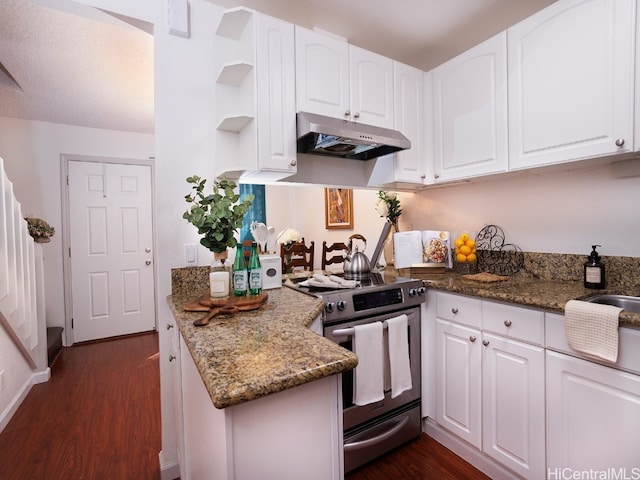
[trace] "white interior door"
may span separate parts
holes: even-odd
[[[78,342],[153,330],[155,325],[154,277],[153,273],[151,166],[69,161],[68,166],[70,242],[73,330],[74,341]]]

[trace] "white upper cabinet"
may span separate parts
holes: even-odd
[[[325,115],[341,119],[349,108],[350,103],[349,82],[349,47],[346,41],[297,26],[295,26],[295,54],[297,110]]]
[[[633,149],[633,85],[635,0],[561,0],[508,29],[509,95],[509,169],[520,169],[630,151]]]
[[[506,32],[502,32],[438,67],[433,70],[433,120],[434,124],[433,177],[429,183],[442,182],[507,171],[507,101]]]
[[[394,163],[395,181],[421,185],[425,182],[426,172],[426,165],[424,143],[425,136],[424,131],[424,74],[420,69],[394,61],[394,81],[395,129],[403,133],[411,142],[411,148],[395,153]]]
[[[350,108],[352,120],[367,124],[388,128],[394,128],[394,111],[393,62],[390,58],[350,45],[349,50],[350,76]]]
[[[295,30],[296,60],[296,84],[297,110],[346,119],[388,128],[393,128],[393,61],[380,55],[349,45],[346,41],[304,28],[296,26]]]
[[[247,183],[281,179],[296,173],[297,163],[295,107],[295,60],[293,24],[240,7],[228,10],[223,14],[214,39],[216,47],[215,67],[217,72],[216,83],[216,112],[217,120],[215,153],[216,169],[219,175],[223,173]]]
[[[378,158],[369,180],[369,186],[374,186],[392,188],[414,188],[425,183],[426,176],[425,142],[425,133],[424,122],[425,110],[424,106],[425,76],[423,71],[411,66],[397,62],[393,62],[394,77],[393,81],[394,89],[394,128],[404,134],[411,141],[411,148]]]

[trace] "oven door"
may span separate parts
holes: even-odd
[[[409,353],[412,383],[412,388],[404,392],[395,398],[391,398],[391,394],[388,355],[385,350],[384,371],[384,400],[361,406],[356,406],[353,402],[354,380],[353,370],[342,373],[343,421],[345,431],[385,414],[420,398],[421,387],[420,332],[420,307],[413,307],[408,309],[402,309],[376,316],[360,318],[324,327],[324,336],[348,350],[353,351],[353,337],[349,330],[358,325],[386,320],[405,313],[408,318],[408,331]],[[387,343],[387,331],[385,328],[383,332],[385,347]]]

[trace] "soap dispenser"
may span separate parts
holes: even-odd
[[[603,289],[605,285],[605,267],[601,260],[601,258],[596,250],[596,247],[601,247],[601,245],[592,245],[592,251],[584,265],[584,287],[594,289]]]

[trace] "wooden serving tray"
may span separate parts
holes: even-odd
[[[259,309],[269,297],[265,292],[258,295],[250,295],[242,297],[231,296],[223,299],[213,299],[207,294],[203,295],[195,301],[184,305],[183,310],[187,311],[204,312],[208,312],[205,316],[194,321],[194,326],[203,326],[208,324],[211,319],[218,314],[223,314],[230,315],[240,311],[247,311]]]

